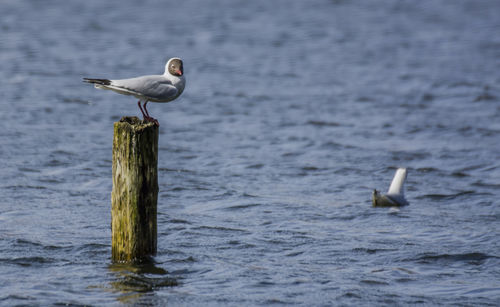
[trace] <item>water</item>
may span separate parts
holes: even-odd
[[[0,2],[0,79],[0,168],[0,305],[15,305],[280,305],[497,305],[500,300],[500,85],[500,1],[447,1],[193,1],[49,1],[7,0]],[[154,264],[131,266],[110,263],[110,209],[112,124],[122,116],[141,114],[132,98],[96,90],[80,81],[82,77],[124,78],[162,72],[166,60],[174,55],[184,58],[187,87],[181,98],[171,104],[149,104],[150,113],[160,121],[158,251]],[[386,190],[398,166],[409,167],[406,195],[411,206],[398,209],[371,208],[371,189]]]

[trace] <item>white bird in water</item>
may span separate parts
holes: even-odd
[[[398,168],[392,181],[388,191],[386,194],[382,194],[376,190],[373,191],[372,196],[372,202],[373,206],[387,207],[394,206],[401,206],[410,205],[407,201],[404,196],[404,183],[407,176],[407,172],[406,168]]]
[[[159,126],[158,121],[149,115],[146,105],[149,101],[162,103],[169,102],[177,98],[183,92],[185,85],[185,80],[184,76],[183,63],[180,58],[171,58],[167,63],[165,67],[165,71],[163,75],[150,75],[127,79],[114,80],[104,79],[84,78],[84,82],[90,83],[94,84],[96,88],[111,90],[124,95],[131,95],[139,99],[138,104],[145,121],[152,122]]]

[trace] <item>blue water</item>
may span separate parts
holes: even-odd
[[[283,1],[55,1],[4,0],[0,2],[0,266],[0,305],[210,305],[451,305],[458,306],[498,305],[500,301],[500,20],[500,2],[466,0],[444,1],[345,1],[339,0]],[[111,263],[110,206],[113,123],[123,116],[141,114],[133,98],[95,89],[81,82],[82,77],[119,78],[162,73],[168,57],[183,57],[187,84],[184,94],[173,103],[148,105],[150,113],[161,122],[159,146],[158,254],[153,264],[138,266]],[[387,190],[396,167],[408,167],[406,196],[411,205],[401,208],[371,208],[371,190]]]

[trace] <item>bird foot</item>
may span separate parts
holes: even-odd
[[[160,125],[157,119],[154,118],[149,116],[144,116],[144,121],[148,122],[152,122],[153,123],[157,126],[159,127]]]

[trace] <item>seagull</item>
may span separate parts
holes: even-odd
[[[144,120],[155,124],[159,127],[159,122],[149,115],[146,105],[149,101],[162,103],[171,101],[180,96],[184,89],[185,85],[185,79],[183,73],[183,61],[179,58],[175,57],[168,60],[165,67],[165,71],[163,75],[150,75],[133,78],[116,80],[88,78],[83,78],[84,82],[90,83],[94,84],[95,88],[111,90],[121,94],[134,96],[139,99],[138,106],[141,111]]]
[[[386,194],[382,194],[375,189],[372,194],[372,202],[373,206],[383,207],[398,206],[404,206],[409,204],[404,196],[404,187],[403,187],[407,174],[406,168],[398,168],[395,174],[388,191]]]

